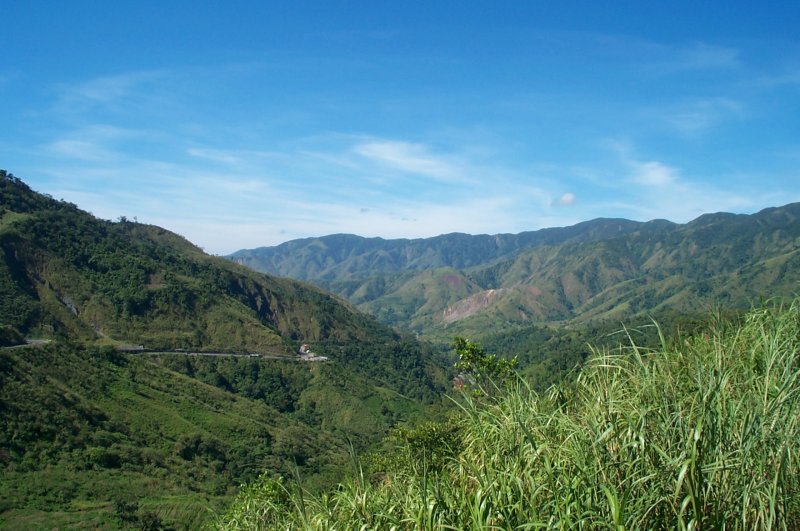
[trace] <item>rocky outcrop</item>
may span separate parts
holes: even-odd
[[[461,300],[443,310],[442,321],[447,324],[464,319],[492,305],[508,289],[503,288],[499,289],[492,289],[483,291]]]

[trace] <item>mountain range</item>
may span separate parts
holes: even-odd
[[[792,297],[800,280],[800,203],[769,209],[751,215],[709,214],[685,224],[599,219],[567,227],[503,235],[452,234],[417,240],[388,240],[341,235],[296,240],[274,247],[240,251],[227,258],[212,256],[169,230],[121,218],[115,222],[98,219],[74,205],[31,190],[23,181],[0,169],[0,528],[147,526],[156,522],[193,529],[204,523],[197,511],[226,506],[240,484],[262,474],[300,476],[304,488],[324,488],[341,479],[352,452],[363,452],[405,421],[437,416],[452,373],[443,350],[417,340],[414,335],[443,344],[459,334],[482,341],[492,353],[517,357],[534,387],[542,389],[582,363],[590,353],[585,344],[616,343],[620,320],[646,324],[648,315],[666,316],[668,325],[693,326],[692,316],[710,307],[744,308],[765,297]],[[300,346],[328,359],[320,362],[299,362]],[[645,343],[659,339],[645,329]],[[25,345],[26,337],[49,341]]]
[[[748,307],[760,298],[790,296],[796,292],[800,278],[800,204],[795,203],[749,215],[721,213],[703,215],[685,225],[663,220],[640,222],[621,219],[598,219],[563,228],[552,228],[517,234],[482,235],[450,234],[431,238],[408,240],[388,240],[347,235],[335,235],[291,241],[277,246],[238,251],[228,257],[255,270],[308,281],[337,294],[383,322],[434,340],[447,341],[459,333],[477,337],[536,324],[612,320],[665,310],[682,312],[715,307]]]

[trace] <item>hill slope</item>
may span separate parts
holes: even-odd
[[[407,365],[419,367],[423,371],[436,369],[427,351],[339,299],[308,284],[264,275],[217,257],[208,256],[186,240],[159,227],[121,220],[115,223],[99,220],[70,204],[35,193],[20,180],[0,170],[0,325],[10,326],[26,335],[70,339],[105,344],[134,344],[156,349],[189,349],[214,351],[294,354],[302,342],[312,344],[315,351],[358,372],[373,372],[400,382],[408,381]]]
[[[123,221],[112,223],[94,218],[73,205],[33,193],[24,183],[2,172],[0,176],[0,285],[0,322],[14,326],[25,333],[58,337],[105,338],[155,347],[212,348],[232,350],[282,348],[284,341],[353,340],[388,332],[347,305],[314,287],[258,274],[219,258],[207,256],[185,239],[158,227]]]
[[[746,308],[759,297],[792,295],[800,280],[800,203],[748,215],[710,214],[683,225],[660,220],[645,223],[600,219],[565,228],[510,235],[486,236],[447,235],[424,240],[367,240],[343,235],[290,242],[277,247],[236,252],[231,258],[254,268],[303,278],[338,293],[382,321],[433,338],[446,340],[459,333],[477,336],[530,324],[569,320],[608,319],[665,309],[684,311],[720,304]],[[450,248],[463,243],[464,253],[456,256]]]
[[[265,470],[286,475],[297,465],[310,486],[333,481],[351,443],[359,450],[382,438],[389,427],[420,414],[440,397],[446,381],[443,361],[431,349],[397,333],[339,299],[310,285],[260,274],[221,258],[208,256],[186,240],[161,228],[126,221],[102,221],[70,204],[34,192],[20,180],[0,170],[0,328],[4,345],[18,342],[23,336],[50,338],[51,344],[0,351],[0,489],[4,503],[2,520],[19,527],[31,511],[44,511],[41,522],[50,522],[55,510],[66,511],[67,526],[85,510],[108,518],[114,496],[129,482],[134,498],[151,490],[165,492],[141,499],[169,522],[191,525],[181,507],[229,495],[239,482]],[[141,345],[153,349],[256,353],[284,358],[188,356],[182,353],[153,355],[122,353],[111,347]],[[329,363],[301,364],[294,355],[301,343],[309,343],[315,353],[329,357]],[[55,483],[49,478],[61,478],[69,488],[63,495],[49,494]],[[91,489],[89,483],[109,486]]]

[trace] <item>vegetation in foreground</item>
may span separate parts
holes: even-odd
[[[396,452],[360,463],[354,458],[354,475],[336,491],[321,495],[305,493],[299,481],[265,477],[241,490],[234,505],[218,518],[216,526],[227,529],[503,529],[563,528],[612,529],[797,529],[800,525],[800,424],[800,301],[787,308],[766,307],[752,311],[732,324],[721,321],[690,338],[663,342],[659,349],[646,349],[633,345],[595,351],[574,383],[555,387],[538,395],[517,377],[502,385],[497,377],[503,367],[470,342],[459,342],[461,358],[473,369],[472,390],[464,395],[460,414],[447,423],[429,424],[395,434]]]

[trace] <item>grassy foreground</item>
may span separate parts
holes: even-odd
[[[317,497],[304,492],[300,480],[263,479],[242,489],[235,504],[217,519],[216,526],[227,529],[608,529],[799,529],[800,523],[800,305],[755,309],[735,323],[721,323],[692,338],[663,342],[660,349],[646,350],[633,345],[595,352],[575,382],[538,395],[519,379],[483,397],[465,394],[460,414],[449,423],[431,424],[395,436],[397,448],[363,464],[354,459],[356,473],[336,491]]]

